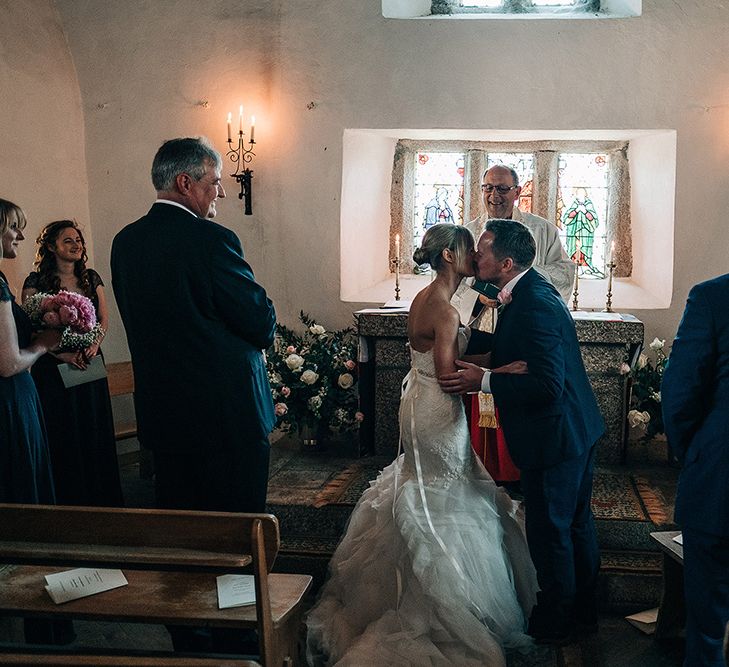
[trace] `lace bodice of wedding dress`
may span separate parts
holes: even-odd
[[[404,380],[400,409],[402,454],[372,482],[355,507],[346,532],[331,561],[329,577],[308,620],[307,652],[311,664],[415,666],[503,667],[505,649],[526,649],[532,644],[525,631],[527,617],[536,597],[536,579],[514,502],[497,486],[473,454],[461,397],[442,393],[437,382],[432,352],[411,351],[412,368]],[[459,351],[465,350],[469,334],[459,331]]]
[[[460,478],[472,471],[477,462],[472,453],[469,434],[461,397],[443,393],[437,382],[433,351],[420,352],[411,348],[411,370],[403,381],[403,390],[400,409],[401,443],[404,453],[403,474],[409,477],[417,474],[418,464],[421,469],[424,484],[447,485],[450,480]],[[461,357],[467,347],[470,331],[462,326],[458,334],[459,352]]]

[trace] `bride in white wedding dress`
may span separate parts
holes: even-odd
[[[407,320],[412,366],[404,381],[400,409],[400,434],[403,453],[372,482],[355,507],[347,530],[330,563],[329,577],[308,617],[307,653],[310,663],[346,666],[505,666],[504,649],[529,647],[532,640],[525,632],[528,615],[536,600],[537,581],[515,504],[501,488],[497,487],[472,451],[461,397],[442,393],[436,380],[439,375],[456,370],[454,361],[464,353],[469,332],[459,325],[458,313],[448,302],[464,276],[473,275],[474,242],[470,232],[460,225],[440,224],[429,229],[414,256],[416,264],[429,263],[438,272],[435,280],[415,297]]]

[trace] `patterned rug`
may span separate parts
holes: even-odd
[[[390,460],[382,457],[351,459],[335,458],[324,453],[316,454],[303,454],[287,450],[277,453],[271,467],[268,497],[268,502],[273,505],[295,505],[321,508],[329,505],[342,506],[353,506],[370,483]],[[659,489],[644,476],[634,475],[624,470],[614,471],[599,469],[595,474],[593,490],[592,507],[597,520],[649,522],[657,526],[670,525],[672,513]]]
[[[592,504],[593,511],[597,520],[610,520],[651,522],[657,526],[664,526],[670,524],[672,512],[659,489],[644,477],[631,474],[602,471],[597,471],[594,478]]]

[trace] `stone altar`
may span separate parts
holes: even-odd
[[[630,363],[637,349],[643,345],[644,324],[631,314],[571,311],[575,324],[585,366],[606,426],[606,432],[598,442],[597,461],[604,464],[624,463],[627,438],[627,376],[621,373],[621,363]],[[410,359],[407,343],[407,310],[368,309],[355,313],[361,342],[371,382],[361,384],[362,403],[371,407],[366,412],[366,423],[360,434],[362,450],[394,457],[397,451],[399,434],[398,417],[401,383],[409,369]]]

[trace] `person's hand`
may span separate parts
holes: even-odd
[[[446,393],[460,394],[479,391],[484,373],[484,369],[477,365],[456,359],[455,363],[459,370],[453,373],[446,374],[437,379],[442,390]]]
[[[480,302],[487,307],[492,308],[498,308],[499,302],[495,299],[491,299],[483,295],[479,295],[478,298]]]
[[[82,352],[87,362],[91,360],[95,356],[98,354],[99,348],[99,343],[93,343]]]
[[[33,342],[39,345],[47,352],[51,352],[59,347],[62,334],[62,329],[50,329],[44,329],[33,335]]]
[[[60,360],[82,370],[87,369],[87,362],[82,351],[70,351],[66,352],[56,353],[54,356]]]
[[[518,360],[491,370],[495,373],[526,374],[528,374],[528,366],[526,361]]]

